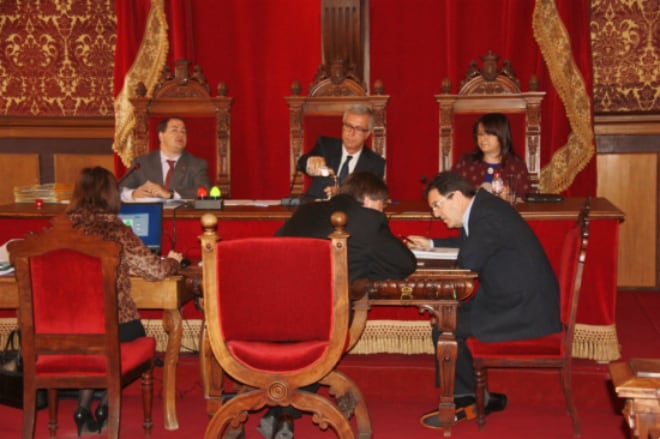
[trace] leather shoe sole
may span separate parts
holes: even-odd
[[[472,420],[477,417],[476,405],[474,404],[461,407],[455,409],[454,425],[464,421]],[[440,425],[439,416],[439,410],[435,410],[423,415],[420,419],[420,423],[425,427],[432,429],[440,429],[444,428]]]

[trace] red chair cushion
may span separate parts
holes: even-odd
[[[72,250],[62,249],[30,257],[30,275],[32,283],[33,307],[35,327],[35,332],[45,334],[62,334],[69,333],[86,334],[105,333],[105,325],[103,281],[100,260]],[[77,291],[75,306],[71,306],[71,290]]]
[[[246,366],[253,369],[269,372],[295,371],[301,369],[307,368],[315,362],[323,358],[327,350],[328,342],[309,341],[294,343],[275,343],[240,341],[232,341],[228,343],[228,347],[234,357]]]
[[[334,283],[331,260],[332,249],[329,241],[309,238],[265,237],[221,242],[217,244],[217,290],[222,333],[225,340],[242,342],[259,341],[284,343],[305,341],[316,342],[328,342],[333,322]],[[258,272],[246,267],[245,261],[251,259],[261,268]]]
[[[36,362],[36,367],[37,375],[96,375],[100,376],[107,373],[107,368],[106,357],[102,355],[39,355]],[[126,372],[154,357],[156,345],[155,339],[151,337],[141,337],[130,342],[120,343],[122,373]]]
[[[482,342],[473,337],[467,338],[467,345],[474,358],[497,358],[504,357],[514,359],[557,358],[562,358],[564,354],[564,345],[565,331],[538,338],[512,341],[487,343]]]

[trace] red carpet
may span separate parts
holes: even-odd
[[[359,384],[367,399],[375,439],[426,438],[442,437],[441,432],[427,429],[419,425],[419,416],[433,408],[437,401],[437,391],[433,386],[433,362],[431,356],[380,355],[366,356],[352,355],[342,362],[341,369]],[[491,390],[508,394],[509,405],[506,411],[489,415],[484,432],[480,432],[473,421],[455,426],[452,436],[460,439],[521,438],[573,438],[570,419],[563,408],[563,398],[557,374],[545,371],[528,372],[496,370],[489,373]],[[617,399],[609,381],[607,365],[585,360],[575,360],[573,382],[583,439],[622,439],[630,437],[621,415],[622,400]],[[617,326],[624,360],[634,357],[660,358],[660,323],[657,318],[660,313],[660,292],[621,292],[618,297],[617,312]],[[177,406],[180,429],[176,431],[163,430],[161,387],[162,369],[158,369],[155,389],[153,438],[202,438],[208,420],[199,382],[198,360],[194,355],[181,358],[177,371]],[[124,390],[121,438],[143,438],[140,385],[134,384]],[[20,438],[22,411],[0,405],[0,438]],[[58,438],[76,438],[75,427],[71,417],[75,404],[75,400],[61,400],[60,407]],[[322,432],[306,416],[295,423],[296,438],[335,438],[333,431]],[[47,411],[41,410],[37,420],[37,438],[48,438]],[[254,414],[249,417],[246,429],[248,439],[261,437],[255,430],[261,414]],[[103,438],[104,434],[88,436]]]

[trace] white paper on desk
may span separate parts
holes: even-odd
[[[224,201],[224,206],[249,206],[264,207],[280,205],[282,200],[266,200],[244,199],[228,199]]]
[[[458,253],[458,248],[448,247],[438,247],[429,249],[426,250],[412,249],[413,253],[417,259],[423,259],[446,260],[456,260]]]

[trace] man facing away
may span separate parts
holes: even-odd
[[[345,111],[342,120],[342,132],[341,139],[320,136],[313,149],[299,158],[297,168],[313,178],[305,197],[312,199],[326,199],[336,194],[337,186],[341,184],[346,176],[358,171],[368,171],[383,179],[385,170],[385,159],[364,145],[372,132],[374,123],[374,116],[372,111],[369,107],[362,105],[354,105]]]
[[[185,122],[179,116],[162,119],[158,125],[160,148],[142,156],[136,158],[124,178],[120,180],[121,199],[126,202],[143,198],[178,199],[186,199],[195,198],[199,187],[210,188],[210,180],[207,172],[208,166],[205,160],[195,157],[186,151],[187,137]]]
[[[457,265],[478,273],[479,286],[473,298],[458,308],[456,335],[458,346],[455,385],[455,400],[458,421],[471,417],[465,409],[475,403],[475,386],[472,357],[465,343],[466,338],[472,336],[484,342],[496,342],[536,338],[561,331],[558,282],[542,246],[527,223],[509,203],[483,189],[476,190],[457,173],[441,172],[429,183],[425,191],[428,204],[434,217],[440,218],[449,228],[461,228],[460,237],[443,240],[414,236],[408,236],[412,248],[424,248],[446,246],[459,246]],[[486,393],[486,414],[506,408],[507,398],[504,394]],[[436,409],[421,418],[422,424],[430,428],[440,428]],[[434,329],[433,333],[434,347],[440,334]]]
[[[389,190],[383,180],[370,172],[355,172],[347,177],[338,190],[338,194],[328,201],[304,204],[300,206],[288,221],[276,232],[276,236],[313,237],[327,239],[334,229],[330,221],[331,213],[341,211],[347,215],[346,230],[350,235],[348,242],[348,271],[350,282],[364,277],[373,280],[405,278],[416,270],[416,257],[404,243],[392,234],[387,218],[383,212],[389,195]],[[293,419],[302,416],[299,411],[290,407],[273,407],[262,419],[258,429],[263,436],[269,439],[289,439],[293,437]],[[319,387],[315,384],[305,388],[310,392],[315,392]]]

